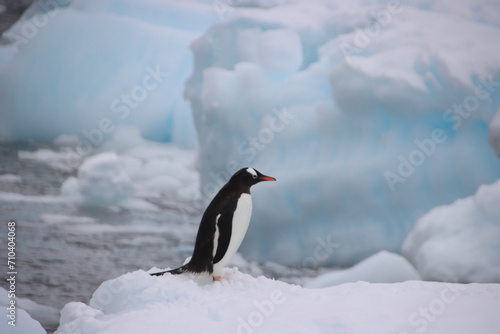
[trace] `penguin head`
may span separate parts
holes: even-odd
[[[272,177],[264,175],[255,169],[250,167],[245,167],[236,172],[231,178],[230,182],[237,182],[249,187],[257,183],[264,181],[276,181],[276,179]]]

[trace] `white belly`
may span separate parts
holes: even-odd
[[[252,200],[250,194],[243,193],[238,200],[236,209],[233,216],[232,225],[232,232],[228,248],[222,259],[218,263],[214,264],[213,271],[213,276],[220,276],[224,267],[228,264],[233,256],[237,251],[243,240],[248,228],[250,222],[252,211]]]

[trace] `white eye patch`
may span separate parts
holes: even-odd
[[[256,171],[252,168],[247,168],[246,171],[250,174],[251,174],[254,179],[255,177],[256,179],[257,175]]]

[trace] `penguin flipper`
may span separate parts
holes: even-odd
[[[181,274],[188,271],[186,265],[173,269],[159,272],[154,273],[150,273],[151,276],[161,276],[165,274],[165,273],[169,273],[173,275],[176,275]]]
[[[213,260],[214,264],[219,262],[223,258],[227,251],[231,240],[232,230],[232,224],[233,216],[234,212],[230,211],[232,212],[221,214],[217,221],[219,234],[217,242],[217,248]]]

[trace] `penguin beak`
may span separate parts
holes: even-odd
[[[258,177],[258,180],[263,181],[276,181],[276,179],[275,178],[263,175],[262,175]]]

